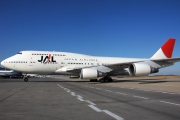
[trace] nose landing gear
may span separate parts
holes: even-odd
[[[28,82],[28,77],[26,76],[23,77],[24,82]]]

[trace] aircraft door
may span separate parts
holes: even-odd
[[[29,66],[33,66],[33,63],[35,63],[32,58],[32,56],[29,61]]]
[[[29,66],[33,66],[33,61],[30,60],[29,62]]]

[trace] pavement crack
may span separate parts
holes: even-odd
[[[0,101],[1,102],[5,101],[6,100],[16,94],[23,90],[24,90],[29,87],[33,85],[32,84],[30,85],[29,85],[15,92],[1,100]]]

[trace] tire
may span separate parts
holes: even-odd
[[[28,78],[26,76],[24,79],[24,82],[28,82]]]
[[[90,79],[90,82],[97,82],[99,80],[95,79]]]
[[[107,76],[104,77],[99,80],[99,82],[104,83],[112,82],[113,81],[111,77]]]

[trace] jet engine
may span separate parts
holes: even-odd
[[[130,65],[129,68],[129,74],[132,76],[147,76],[152,73],[156,73],[160,71],[156,68],[154,68],[148,65],[149,64],[138,63],[134,63]]]
[[[102,77],[103,73],[98,71],[97,69],[87,68],[85,68],[81,70],[80,77],[82,79],[97,79],[98,77]]]

